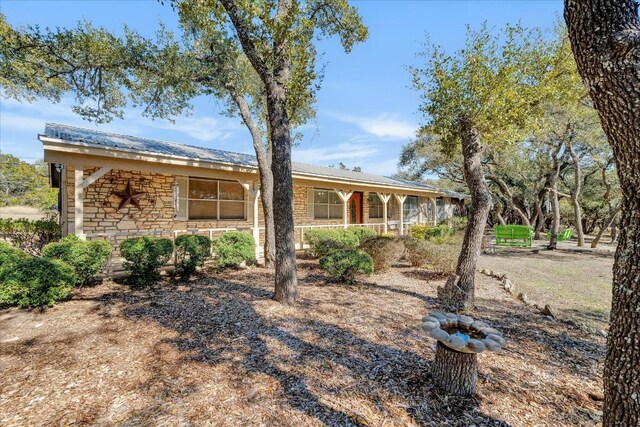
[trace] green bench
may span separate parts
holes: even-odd
[[[573,229],[568,228],[563,231],[564,232],[559,233],[557,237],[557,241],[565,241],[571,239],[573,233]],[[546,236],[548,240],[551,240],[551,232],[548,232]]]
[[[497,225],[495,228],[495,232],[496,246],[507,246],[530,247],[532,244],[533,231],[531,227],[520,225]]]

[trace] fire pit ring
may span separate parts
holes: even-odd
[[[422,327],[429,335],[447,348],[454,351],[470,354],[476,354],[486,351],[500,351],[506,343],[501,332],[482,321],[477,321],[468,316],[449,313],[434,312],[422,318]]]

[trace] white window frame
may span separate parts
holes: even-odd
[[[403,205],[403,222],[409,222],[413,223],[418,221],[420,212],[420,201],[418,196],[407,196]],[[411,211],[409,211],[409,205],[408,201],[415,198],[416,202],[414,214],[415,215],[411,215]]]
[[[230,180],[224,180],[194,177],[188,177],[176,177],[176,183],[180,180],[186,181],[186,194],[179,194],[179,191],[174,190],[174,200],[178,201],[174,206],[176,213],[176,219],[183,219],[191,221],[247,221],[247,196],[246,191],[243,187],[243,200],[231,199],[220,199],[220,182],[236,183],[242,188],[241,184],[236,181]],[[190,191],[190,182],[194,180],[212,182],[216,182],[216,199],[199,199],[189,197]],[[215,205],[215,213],[211,217],[205,218],[191,218],[189,214],[189,201],[209,202]],[[243,203],[243,214],[242,218],[220,218],[220,206],[221,202]],[[179,202],[184,200],[186,208],[184,213],[179,212]]]

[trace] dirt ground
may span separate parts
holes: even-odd
[[[211,270],[189,283],[174,284],[167,280],[149,289],[134,289],[114,283],[76,290],[72,299],[43,312],[6,309],[0,311],[0,425],[243,426],[357,426],[470,425],[557,426],[595,425],[601,418],[601,374],[606,339],[567,322],[551,320],[507,294],[494,279],[478,274],[477,306],[473,314],[503,331],[509,343],[503,353],[480,354],[478,396],[470,399],[445,397],[433,388],[429,371],[435,344],[419,327],[421,317],[436,308],[436,287],[444,282],[422,270],[403,265],[353,286],[327,283],[314,261],[300,260],[299,304],[289,308],[270,300],[273,272],[262,268],[220,273]]]

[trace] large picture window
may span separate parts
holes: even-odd
[[[369,207],[369,219],[383,219],[384,210],[383,203],[379,196],[375,193],[369,193],[368,201]]]
[[[309,189],[309,204],[308,208],[314,219],[343,219],[343,202],[335,191],[326,189]]]
[[[215,220],[243,220],[246,218],[245,199],[245,192],[243,187],[239,183],[232,181],[222,181],[199,178],[189,178],[186,202],[187,202],[187,215],[189,220],[202,220],[206,219]]]
[[[403,207],[403,222],[418,222],[419,210],[420,208],[418,198],[417,196],[408,196],[405,200]]]

